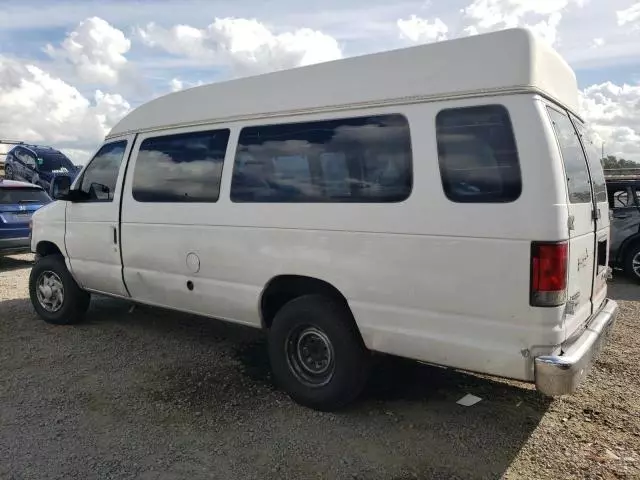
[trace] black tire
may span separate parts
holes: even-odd
[[[60,255],[50,255],[38,259],[32,268],[29,280],[29,291],[32,304],[37,313],[45,322],[58,325],[68,325],[77,323],[81,321],[89,307],[90,301],[89,293],[81,289],[72,277],[65,264],[64,258]],[[48,309],[40,300],[37,292],[39,283],[43,278],[43,274],[57,282],[58,279],[63,286],[61,303]],[[48,292],[50,298],[60,299],[55,293]]]
[[[13,167],[9,165],[5,165],[5,169],[4,178],[8,180],[12,180],[13,178]]]
[[[631,279],[637,282],[640,282],[640,268],[634,269],[634,259],[636,262],[640,261],[640,242],[637,242],[629,246],[629,247],[625,253],[624,262],[624,271],[627,276]]]
[[[271,366],[276,382],[297,403],[320,411],[333,411],[345,406],[357,398],[367,381],[370,364],[370,353],[366,348],[358,331],[350,311],[343,303],[335,299],[320,295],[306,295],[292,300],[281,308],[276,315],[270,330],[268,347]],[[330,362],[308,360],[315,365],[329,363],[328,371],[315,375],[301,365],[308,363],[295,353],[304,350],[300,345],[306,345],[310,348],[329,351]]]

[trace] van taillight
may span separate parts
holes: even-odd
[[[530,305],[540,307],[553,307],[565,304],[567,297],[567,282],[568,242],[533,242],[531,252],[531,284]]]

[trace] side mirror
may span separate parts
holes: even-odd
[[[71,184],[71,179],[67,176],[55,176],[51,182],[50,195],[53,199],[58,200],[68,200]]]

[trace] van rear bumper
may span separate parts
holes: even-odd
[[[606,299],[599,311],[593,317],[585,331],[574,341],[568,346],[563,346],[564,354],[555,356],[540,356],[535,358],[534,365],[535,382],[537,390],[548,396],[554,396],[573,393],[583,379],[588,374],[595,359],[608,339],[615,323],[618,311],[618,304],[610,299]]]

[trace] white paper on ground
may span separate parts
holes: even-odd
[[[456,403],[460,405],[469,407],[470,406],[474,405],[483,399],[480,398],[471,394],[467,394],[459,400]]]

